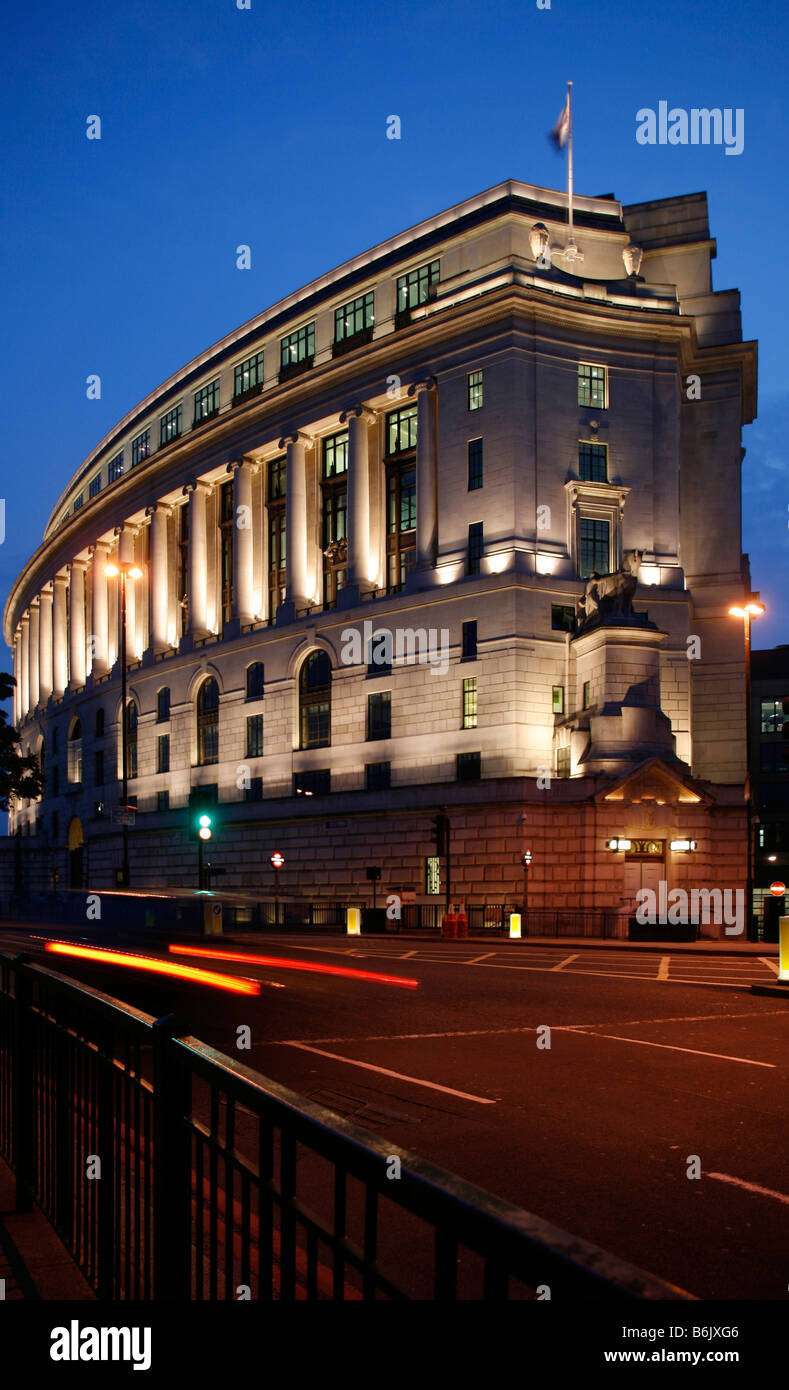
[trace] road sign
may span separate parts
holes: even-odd
[[[521,859],[522,867],[527,868],[531,865],[532,859],[532,853],[530,850],[526,850]]]
[[[786,891],[786,884],[780,881],[774,881],[770,886],[770,891],[774,896],[779,897],[784,895]]]
[[[284,856],[279,851],[275,851],[270,857],[270,861],[273,867],[278,870],[284,866],[285,860]]]

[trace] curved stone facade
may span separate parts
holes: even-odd
[[[14,715],[26,748],[42,753],[48,783],[42,801],[14,807],[10,827],[40,838],[61,878],[112,884],[120,861],[121,722],[119,581],[106,575],[108,564],[138,567],[142,578],[127,580],[128,800],[138,811],[129,836],[135,883],[194,883],[195,849],[188,836],[189,798],[216,797],[219,829],[212,851],[230,886],[270,892],[269,851],[288,845],[284,890],[334,896],[354,891],[366,862],[382,863],[386,880],[422,896],[433,807],[455,806],[460,892],[492,896],[519,891],[523,835],[543,840],[533,879],[536,902],[611,905],[627,897],[626,866],[600,854],[603,830],[588,830],[589,810],[638,768],[660,761],[677,794],[652,798],[652,837],[682,831],[682,805],[727,823],[729,866],[743,853],[741,791],[745,756],[742,635],[725,610],[743,591],[739,508],[741,425],[755,414],[755,345],[741,342],[737,292],[713,293],[704,195],[625,208],[613,199],[577,199],[576,228],[583,264],[563,269],[564,195],[509,181],[395,237],[293,294],[202,354],[133,409],[81,465],[55,505],[42,543],[14,584],[3,619],[18,681]],[[571,626],[590,571],[617,572],[627,551],[641,554],[634,623],[578,633]],[[716,838],[698,822],[694,832],[713,874]]]

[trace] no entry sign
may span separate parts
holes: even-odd
[[[779,897],[784,895],[786,891],[786,885],[780,881],[774,881],[770,886],[770,891],[774,896]]]
[[[278,850],[271,855],[270,862],[275,869],[279,869],[284,866],[285,860],[283,855]]]

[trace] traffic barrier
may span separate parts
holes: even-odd
[[[358,907],[348,907],[346,915],[346,929],[348,935],[361,935],[361,909]]]
[[[509,935],[510,939],[521,939],[521,930],[522,918],[520,913],[512,912],[509,919]]]
[[[460,912],[457,915],[457,938],[468,938],[468,919],[466,915],[465,908],[461,908]]]

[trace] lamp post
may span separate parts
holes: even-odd
[[[138,566],[130,562],[116,561],[105,566],[105,573],[108,578],[120,577],[120,649],[121,683],[122,784],[121,803],[123,811],[122,834],[123,845],[122,854],[121,887],[129,888],[130,878],[128,826],[126,818],[128,791],[128,728],[127,705],[127,644],[126,621],[126,587],[127,579],[137,580],[143,577],[143,572]]]
[[[746,738],[745,796],[747,816],[747,869],[746,892],[747,936],[752,940],[753,858],[753,816],[752,793],[750,770],[751,746],[751,619],[762,615],[765,611],[765,607],[759,600],[757,592],[749,595],[743,604],[730,606],[727,615],[744,620],[745,662]]]

